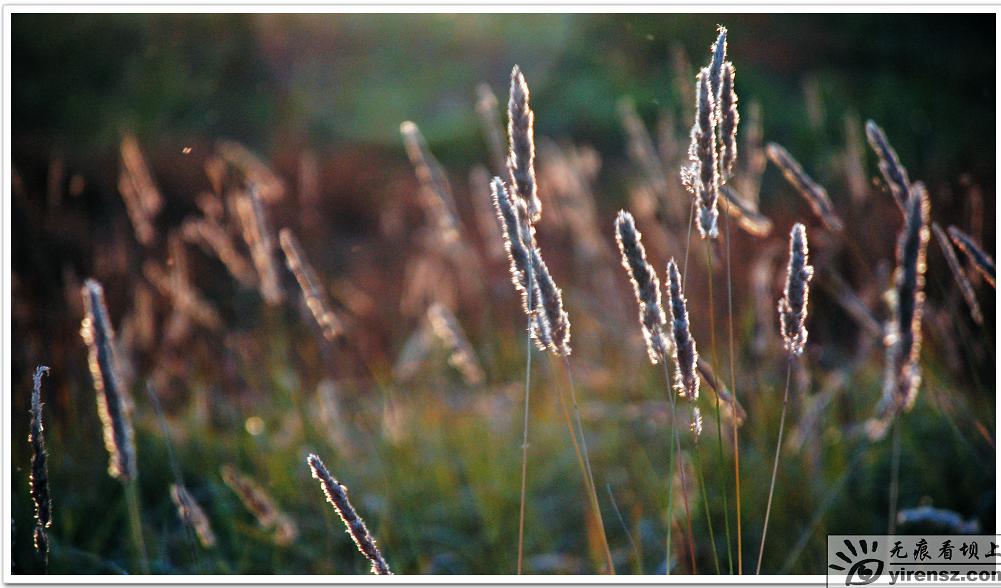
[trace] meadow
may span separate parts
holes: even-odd
[[[976,17],[856,15],[333,15],[13,16],[11,492],[13,574],[603,574],[825,574],[827,533],[995,533],[995,199],[993,78],[978,64],[995,37]]]

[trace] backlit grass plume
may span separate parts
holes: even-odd
[[[790,235],[789,249],[790,255],[784,294],[778,306],[781,330],[785,349],[795,356],[801,355],[809,333],[805,326],[809,293],[809,283],[813,276],[813,268],[808,263],[809,248],[805,227],[798,223],[793,226]]]
[[[984,317],[971,282],[965,273],[951,242],[945,233],[937,223],[932,223],[931,227],[942,252],[959,287],[960,292],[970,309],[971,315],[977,324],[982,325],[984,321]]]
[[[676,370],[675,377],[675,386],[678,393],[693,402],[698,399],[700,383],[700,379],[697,371],[698,353],[695,342],[691,335],[687,307],[687,302],[684,296],[680,273],[676,263],[672,257],[667,266],[667,283],[670,300],[669,307],[673,344],[671,348]]]
[[[552,353],[563,356],[569,356],[571,352],[570,343],[570,325],[568,313],[564,310],[561,291],[556,285],[541,255],[540,249],[536,247],[532,252],[532,267],[534,274],[538,302],[536,311],[538,316],[544,321],[546,329],[546,346]]]
[[[330,473],[320,458],[314,454],[309,454],[307,461],[314,479],[318,479],[328,502],[332,505],[346,526],[348,532],[360,551],[372,564],[371,573],[378,575],[392,575],[390,569],[363,520],[360,518],[349,500],[347,487],[339,483]]]
[[[737,130],[740,120],[737,104],[738,100],[734,87],[735,70],[733,64],[728,61],[723,64],[718,106],[719,118],[719,173],[721,182],[725,182],[732,174],[737,158]]]
[[[820,219],[827,228],[832,231],[841,231],[844,227],[844,223],[834,211],[833,205],[826,190],[805,173],[802,167],[791,155],[786,149],[776,143],[769,143],[766,148],[767,156],[782,172],[787,181],[796,189],[807,202],[816,216]]]
[[[651,364],[657,364],[664,359],[668,350],[668,344],[663,328],[667,321],[662,304],[659,279],[653,267],[647,262],[645,249],[642,243],[642,234],[637,230],[633,216],[628,212],[620,210],[615,222],[616,238],[622,257],[622,264],[628,272],[639,307],[639,319]]]
[[[950,226],[948,229],[949,234],[956,246],[968,256],[976,269],[983,277],[988,282],[991,287],[995,287],[995,264],[993,258],[986,252],[968,235],[955,226]]]
[[[343,325],[331,308],[322,284],[306,258],[299,242],[294,233],[289,228],[283,228],[279,233],[279,242],[286,259],[287,266],[295,277],[302,293],[303,299],[326,341],[333,341],[343,333]]]
[[[695,198],[699,211],[697,224],[702,238],[716,238],[718,234],[718,214],[717,205],[719,182],[715,129],[717,125],[715,96],[710,87],[710,68],[703,68],[697,77],[696,108],[696,119],[691,131],[691,141],[689,149],[690,164],[682,170],[682,183]]]
[[[809,283],[813,275],[813,268],[808,265],[809,250],[805,228],[802,224],[796,223],[791,230],[789,246],[790,256],[784,294],[778,305],[781,331],[785,348],[789,352],[787,364],[786,380],[782,403],[782,407],[772,471],[756,569],[756,573],[760,574],[781,453],[785,422],[787,413],[790,382],[794,360],[802,354],[808,335],[805,325],[809,292]]]
[[[176,508],[181,521],[195,532],[202,546],[207,549],[215,546],[216,539],[208,518],[200,506],[183,485],[171,484],[169,490],[171,498]]]
[[[524,76],[516,64],[511,71],[510,95],[508,105],[508,131],[510,143],[510,149],[507,162],[512,189],[518,197],[525,201],[531,222],[535,222],[540,218],[542,206],[538,196],[534,165],[535,155],[534,130],[534,114],[529,105],[530,92]]]
[[[52,509],[48,475],[47,452],[42,415],[41,386],[42,377],[50,371],[47,366],[38,366],[33,377],[33,389],[31,399],[29,442],[32,448],[31,469],[29,478],[30,492],[34,507],[35,528],[33,535],[34,546],[37,552],[47,558],[49,548],[47,530],[52,524]]]
[[[916,397],[921,380],[921,371],[919,362],[921,343],[921,325],[925,295],[924,290],[926,262],[926,250],[929,237],[929,225],[930,206],[927,192],[919,182],[911,186],[911,195],[906,207],[905,224],[898,237],[896,253],[896,267],[893,292],[894,312],[885,341],[887,358],[884,386],[883,407],[893,413],[910,410]]]
[[[718,100],[720,96],[723,83],[724,70],[727,56],[727,29],[722,26],[717,26],[717,38],[710,49],[712,57],[709,67],[709,77],[710,87],[714,101]]]
[[[900,209],[904,212],[909,196],[911,185],[907,171],[901,163],[894,149],[889,143],[883,130],[873,121],[869,119],[866,123],[866,134],[871,147],[876,153],[879,159],[879,168],[895,202]]]
[[[536,296],[529,289],[529,283],[532,278],[532,252],[535,248],[534,230],[528,217],[527,206],[522,200],[513,198],[500,178],[495,177],[491,183],[493,203],[502,229],[505,250],[508,255],[512,280],[522,299],[523,310],[530,316],[534,313]]]
[[[114,347],[115,335],[105,303],[103,287],[95,279],[87,279],[82,289],[85,314],[81,329],[81,335],[88,348],[88,362],[96,393],[98,413],[102,423],[104,443],[109,455],[108,471],[111,476],[123,481],[128,481],[134,476],[136,469],[135,443],[131,419],[131,401],[123,384]]]

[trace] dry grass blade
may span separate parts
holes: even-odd
[[[675,43],[671,49],[672,75],[673,85],[679,101],[683,106],[683,120],[692,120],[695,116],[695,112],[692,108],[696,100],[696,92],[692,81],[692,64],[686,51],[680,43]]]
[[[343,325],[331,309],[324,289],[322,285],[305,256],[299,241],[291,230],[287,228],[282,228],[279,233],[279,241],[286,258],[286,264],[295,277],[302,293],[304,301],[317,324],[325,340],[333,341],[344,332]]]
[[[823,274],[830,280],[821,282],[822,287],[826,287],[833,296],[836,302],[867,332],[874,337],[883,338],[883,327],[866,304],[851,288],[842,276],[832,269],[827,269]]]
[[[945,233],[937,223],[932,223],[932,229],[937,241],[955,279],[962,295],[970,309],[971,316],[978,325],[983,325],[984,317],[972,285],[963,270],[961,263],[956,254],[952,244]]]
[[[197,244],[207,253],[216,257],[226,268],[233,278],[237,280],[242,286],[252,289],[257,287],[257,276],[252,266],[237,249],[229,233],[217,220],[207,215],[205,219],[187,219],[182,223],[181,234],[186,241]]]
[[[349,500],[347,487],[339,483],[330,473],[320,458],[314,454],[310,454],[307,459],[313,478],[319,481],[327,500],[334,508],[346,526],[348,534],[351,536],[359,550],[372,564],[371,573],[378,575],[392,575],[390,569],[363,520],[360,518]]]
[[[424,137],[415,123],[405,120],[400,127],[401,133],[408,156],[413,166],[425,196],[423,201],[433,217],[439,231],[439,237],[448,247],[459,241],[459,225],[452,190],[444,169],[431,152]]]
[[[477,87],[476,111],[480,119],[481,127],[489,152],[494,174],[501,175],[507,173],[507,167],[504,140],[504,134],[499,109],[499,104],[495,94],[489,84],[481,83]]]
[[[175,264],[170,273],[166,272],[160,264],[152,260],[147,260],[143,265],[143,274],[163,296],[171,300],[177,310],[200,325],[210,330],[219,330],[222,326],[222,321],[217,311],[195,288],[188,283],[185,276],[179,276],[180,272]]]
[[[873,121],[869,119],[866,123],[866,134],[871,147],[876,153],[879,159],[879,168],[890,190],[891,195],[901,211],[905,211],[906,204],[910,196],[911,184],[907,171],[902,165],[894,149],[889,143],[883,130]]]
[[[864,145],[860,130],[861,124],[856,113],[849,113],[844,116],[843,125],[845,137],[845,146],[842,158],[843,171],[853,202],[857,205],[861,205],[865,200],[868,193],[863,163],[864,153]]]
[[[464,380],[468,385],[475,386],[482,384],[485,378],[483,370],[472,346],[454,314],[446,307],[439,303],[435,303],[428,310],[427,316],[433,331],[450,349],[449,363],[461,373]]]
[[[241,221],[243,237],[251,252],[251,257],[259,277],[259,290],[262,297],[269,306],[275,306],[281,303],[283,296],[279,276],[274,258],[274,243],[263,202],[255,186],[251,185],[248,192],[237,196],[235,200],[236,211]]]
[[[795,188],[808,203],[815,214],[829,230],[838,232],[844,229],[844,223],[836,213],[826,190],[806,174],[802,167],[785,148],[775,143],[769,143],[766,148],[768,157],[782,172],[787,181]]]
[[[660,156],[655,145],[632,100],[624,97],[619,103],[618,108],[620,117],[628,139],[628,152],[631,159],[643,170],[643,174],[652,189],[661,198],[666,197],[667,182]]]
[[[201,507],[185,487],[177,484],[171,484],[169,488],[171,498],[176,508],[181,521],[195,532],[202,546],[207,549],[215,546],[216,538],[208,518]]]
[[[122,166],[118,183],[119,191],[126,205],[127,211],[138,241],[147,246],[154,242],[156,235],[153,220],[161,209],[163,200],[143,157],[137,139],[132,135],[125,135],[122,139],[120,147],[121,162]]]
[[[718,380],[711,365],[701,357],[698,357],[697,367],[702,379],[713,391],[726,409],[726,414],[728,418],[735,419],[738,426],[742,425],[747,417],[746,411],[740,403],[733,396],[727,388],[724,383]]]
[[[970,258],[975,268],[983,277],[988,282],[991,287],[995,287],[995,266],[993,258],[978,245],[974,239],[955,226],[950,226],[948,229],[949,234],[956,246]]]
[[[247,184],[255,186],[259,194],[260,199],[269,204],[279,201],[283,198],[286,190],[284,183],[261,159],[247,148],[236,141],[228,140],[222,140],[217,145],[217,150],[221,158],[239,171],[244,178]]]
[[[739,183],[740,191],[747,201],[757,206],[759,202],[761,178],[767,165],[767,159],[764,148],[762,110],[760,102],[751,101],[746,111],[748,121],[744,124],[742,156],[738,162],[741,172],[736,179]]]
[[[772,221],[758,210],[729,186],[721,186],[720,195],[725,202],[724,210],[737,221],[738,226],[750,235],[760,238],[768,237],[773,227]]]
[[[105,303],[103,287],[95,280],[87,279],[82,289],[85,314],[81,329],[81,335],[88,348],[88,362],[96,393],[98,412],[102,423],[104,443],[109,455],[109,474],[116,479],[128,482],[136,473],[135,443],[131,419],[132,404],[122,380],[114,347],[115,335]]]
[[[33,536],[35,550],[47,558],[49,547],[47,530],[52,524],[52,504],[49,485],[46,443],[42,416],[41,387],[41,378],[49,372],[49,368],[45,366],[38,366],[33,377],[33,389],[31,399],[31,411],[30,432],[28,440],[32,448],[31,467],[29,479],[30,493],[34,507],[35,526]]]
[[[248,511],[254,516],[261,528],[274,531],[274,541],[280,545],[287,545],[292,543],[298,535],[297,527],[291,519],[278,508],[273,498],[254,480],[231,465],[227,464],[222,467],[221,474],[224,481],[234,492]]]

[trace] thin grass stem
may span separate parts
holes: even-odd
[[[132,547],[135,566],[140,574],[148,575],[150,572],[143,534],[140,510],[137,478],[134,476],[123,483],[127,505]]]
[[[518,555],[517,562],[517,574],[521,575],[523,571],[524,525],[525,521],[526,491],[528,452],[529,411],[530,405],[530,383],[532,351],[531,333],[532,329],[532,316],[529,314],[526,336],[526,360],[525,395],[522,451],[521,485],[520,500],[519,525]],[[531,300],[532,284],[532,272],[528,271],[527,275],[529,298]]]
[[[578,455],[578,460],[581,465],[590,498],[598,526],[603,548],[607,563],[609,573],[615,576],[615,569],[610,550],[594,483],[587,445],[578,403],[576,399],[575,386],[568,357],[564,355],[563,358],[566,371],[577,430],[580,436],[580,446],[578,446],[575,433],[572,426],[569,431],[574,439],[574,445]]]
[[[611,484],[606,482],[606,489],[613,509],[625,533],[633,553],[635,561],[635,569],[638,574],[642,574],[642,555],[640,550],[635,542],[626,522],[618,506],[613,494]]]
[[[716,549],[715,539],[711,515],[709,507],[701,458],[701,453],[697,439],[694,445],[696,476],[697,474],[708,529],[713,561],[717,575],[721,574],[719,559]]]
[[[724,490],[721,494],[722,496],[729,574],[733,575],[733,563],[727,494],[725,490],[726,478],[724,467],[725,463],[724,459],[722,433],[720,403],[718,394],[716,393],[714,402],[720,473],[720,477],[724,485]],[[709,239],[705,239],[708,271],[708,291],[711,347],[714,364],[719,365],[719,360],[715,324],[715,309],[713,290],[714,274],[712,260],[712,252]]]
[[[896,530],[897,508],[899,489],[899,475],[901,455],[901,424],[899,420],[903,415],[898,415],[893,424],[891,459],[891,468],[889,494],[888,535],[894,535]]]
[[[683,464],[681,462],[681,452],[680,435],[678,431],[676,413],[676,397],[672,387],[666,360],[662,362],[667,390],[671,403],[671,428],[675,446],[670,453],[669,464],[670,475],[669,479],[668,532],[668,554],[667,567],[669,572],[670,562],[670,534],[672,522],[673,506],[674,470],[674,456],[677,451],[678,464],[682,489],[682,495],[688,530],[688,543],[691,569],[693,575],[697,573],[695,557],[694,537],[692,530],[692,520],[688,501],[686,477]]]
[[[737,392],[737,387],[735,367],[735,354],[733,316],[733,297],[731,257],[730,205],[728,199],[723,199],[726,212],[724,216],[727,264],[728,323],[729,351],[729,360],[731,376],[731,393],[733,397],[734,406],[739,406]],[[742,576],[742,527],[740,473],[740,457],[737,418],[731,419],[733,441],[736,512],[737,556],[737,574]]]
[[[770,485],[759,553],[756,569],[756,574],[760,575],[764,549],[767,533],[776,479],[781,447],[788,402],[788,396],[790,384],[793,356],[790,354],[787,364],[787,374],[780,424],[771,480]]]

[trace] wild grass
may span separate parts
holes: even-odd
[[[859,118],[835,117],[846,144],[805,146],[774,126],[740,86],[722,28],[697,77],[682,50],[674,51],[674,83],[651,136],[648,101],[620,101],[621,154],[543,135],[548,85],[533,86],[534,112],[524,70],[511,71],[507,150],[497,100],[485,84],[469,95],[468,116],[482,120],[482,164],[465,191],[449,183],[448,150],[405,122],[385,194],[356,208],[326,198],[332,187],[319,181],[324,154],[305,150],[292,156],[294,171],[233,141],[220,141],[198,166],[200,187],[174,211],[176,184],[156,180],[168,172],[160,158],[144,158],[137,138],[128,134],[120,145],[119,200],[110,209],[122,230],[105,231],[75,204],[41,210],[46,221],[17,229],[38,244],[32,263],[16,263],[15,300],[48,301],[15,307],[15,330],[26,339],[13,375],[25,387],[37,362],[55,366],[46,387],[45,452],[41,423],[41,371],[36,372],[30,414],[16,409],[16,444],[13,505],[15,573],[379,573],[537,573],[743,573],[747,555],[760,573],[822,573],[825,533],[988,528],[993,524],[993,330],[991,230],[948,213],[945,196],[909,179],[926,173],[904,148],[910,173],[875,122],[864,126],[876,158],[862,151]],[[70,264],[42,238],[73,222],[92,230],[73,234],[87,259]],[[342,236],[321,212],[337,205],[368,216],[373,231]],[[39,182],[17,174],[17,210],[27,209]],[[717,451],[701,451],[702,412],[714,415]],[[629,157],[626,189],[607,175]],[[704,241],[688,263],[693,223]],[[677,121],[693,122],[689,152]],[[775,267],[784,245],[791,255],[784,275]],[[932,228],[944,257],[926,249]],[[332,471],[351,481],[354,505]],[[792,187],[764,169],[769,158]],[[65,172],[45,162],[56,186]],[[802,166],[774,140],[794,146]],[[316,482],[336,512],[322,505]]]

